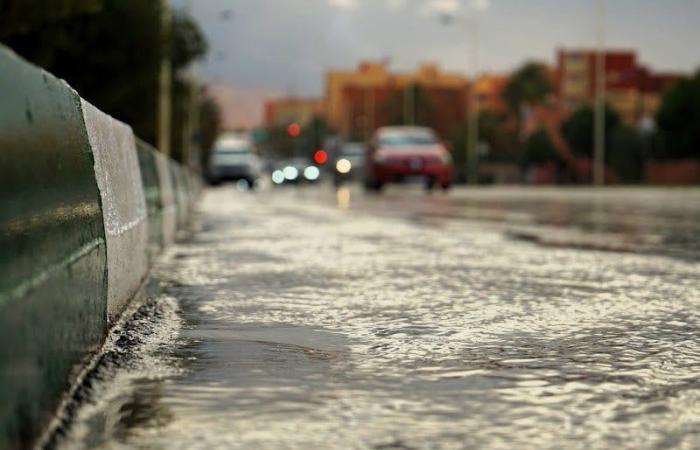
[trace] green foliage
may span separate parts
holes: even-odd
[[[213,146],[221,130],[220,114],[220,110],[217,104],[209,97],[205,96],[201,99],[199,122],[199,143],[201,150],[201,167],[207,168]]]
[[[558,161],[558,155],[545,130],[540,129],[534,133],[525,141],[522,163],[526,165],[533,164],[539,164]]]
[[[507,116],[488,110],[479,112],[478,129],[478,137],[480,145],[488,148],[488,154],[479,156],[480,161],[501,162],[509,162],[516,161],[518,157],[517,153],[518,149],[516,135],[508,130],[506,124]],[[467,158],[467,142],[469,131],[469,124],[465,122],[458,126],[451,140],[451,151],[453,160],[457,170],[458,179],[462,180],[466,178],[465,170]]]
[[[693,158],[700,159],[700,69],[692,78],[680,81],[664,93],[661,106],[656,117],[662,145],[655,152],[654,156],[661,159],[678,159]]]
[[[645,158],[645,145],[642,136],[634,130],[628,127],[621,126],[612,131],[611,136],[607,159],[611,167],[615,170],[619,177],[621,182],[628,183],[635,183],[643,181],[643,169]]]
[[[517,138],[515,134],[507,129],[507,116],[495,113],[494,111],[486,110],[479,113],[479,141],[488,145],[489,152],[485,159],[489,161],[507,162],[517,160]]]
[[[605,113],[606,137],[605,144],[606,150],[605,154],[606,164],[615,170],[621,182],[641,182],[643,175],[643,166],[645,158],[645,148],[646,144],[643,137],[635,130],[623,124],[618,114],[606,106]],[[574,153],[580,157],[593,158],[594,146],[594,130],[595,112],[590,106],[584,106],[576,111],[563,125],[562,130],[564,137]]]
[[[545,65],[534,62],[527,62],[511,75],[504,89],[503,98],[513,112],[519,115],[522,105],[535,103],[542,100],[553,91],[553,87],[549,77],[547,69]]]
[[[592,158],[594,146],[594,133],[595,111],[589,106],[584,106],[575,111],[562,125],[562,131],[565,139],[574,153],[580,156]],[[610,147],[611,137],[620,124],[620,116],[606,105],[605,113],[606,147]]]
[[[189,63],[202,57],[208,52],[208,44],[197,24],[193,20],[190,16],[176,11],[173,15],[171,25],[171,44],[170,55],[171,63],[174,73],[190,64]]]
[[[179,14],[173,15],[171,32],[167,37],[163,30],[161,2],[156,0],[0,0],[0,38],[19,54],[65,80],[86,99],[105,112],[131,125],[137,135],[151,144],[155,144],[158,85],[158,78],[164,50],[171,52],[174,73],[205,53],[206,44],[202,35],[190,18]],[[172,104],[180,102],[176,82]],[[169,37],[172,45],[163,45]],[[173,128],[173,134],[182,132]]]
[[[56,25],[63,22],[99,12],[105,0],[46,0],[42,1],[20,0],[0,0],[0,41],[6,41],[15,37],[39,32],[40,30],[56,28]],[[46,42],[47,46],[58,44],[54,41]]]

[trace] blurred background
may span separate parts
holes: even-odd
[[[63,78],[84,97],[104,111],[131,125],[139,137],[208,176],[213,183],[227,178],[216,167],[231,166],[233,154],[253,153],[257,159],[243,178],[252,184],[259,178],[281,184],[288,181],[292,166],[300,174],[313,165],[308,182],[330,177],[337,181],[350,170],[344,161],[360,166],[363,149],[378,128],[393,125],[417,125],[431,128],[452,156],[455,181],[485,184],[700,184],[700,51],[691,45],[700,39],[695,19],[700,16],[700,3],[690,0],[671,1],[539,0],[525,3],[513,0],[169,0],[0,0],[0,41],[34,63]],[[212,162],[216,140],[222,142],[222,157]]]

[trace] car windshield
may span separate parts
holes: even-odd
[[[416,131],[391,131],[380,134],[379,139],[379,145],[389,147],[414,146],[435,145],[437,142],[435,135],[431,132],[427,130],[418,130]]]
[[[250,146],[244,142],[236,142],[234,143],[225,143],[219,144],[216,148],[215,153],[222,155],[240,155],[247,154],[251,152]]]
[[[365,146],[361,143],[350,143],[343,145],[340,155],[350,157],[355,156],[359,156],[363,155]]]

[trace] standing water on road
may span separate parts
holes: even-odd
[[[62,448],[225,449],[294,449],[631,448],[700,448],[700,267],[697,262],[699,191],[619,191],[606,197],[583,192],[565,197],[556,191],[528,191],[519,198],[491,192],[427,196],[392,190],[381,196],[356,199],[354,191],[291,190],[246,195],[225,187],[207,192],[201,205],[202,230],[189,242],[179,245],[156,271],[170,306],[157,320],[172,322],[158,352],[151,346],[134,350],[156,370],[123,380],[128,367],[116,367],[104,375],[96,391],[108,398],[128,398],[117,411],[97,401],[82,408]],[[96,437],[77,432],[97,418],[108,424]]]

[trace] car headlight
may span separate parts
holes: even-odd
[[[320,170],[315,166],[310,166],[306,167],[303,173],[305,179],[309,181],[313,181],[317,180],[320,176]]]
[[[338,173],[342,174],[346,174],[350,172],[352,168],[352,163],[347,159],[344,158],[339,160],[336,163],[336,169]]]
[[[444,164],[451,164],[452,162],[452,158],[450,153],[446,151],[445,152],[441,152],[440,157],[439,156],[441,162]]]
[[[299,173],[298,169],[292,166],[286,166],[282,171],[284,176],[286,180],[293,181],[297,179],[299,175]]]
[[[286,177],[283,171],[281,170],[275,170],[272,174],[271,176],[273,183],[278,184],[278,185],[284,183]]]

